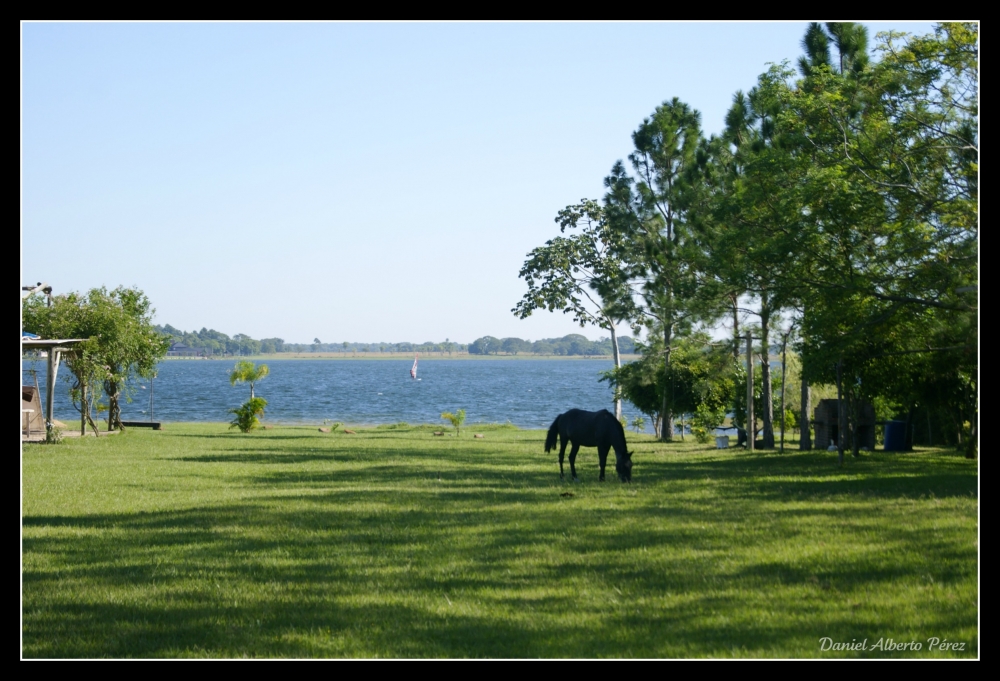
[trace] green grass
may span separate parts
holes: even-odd
[[[244,435],[217,425],[169,425],[162,432],[133,430],[114,437],[68,440],[57,446],[30,445],[23,448],[22,653],[23,657],[649,657],[978,657],[977,465],[949,451],[926,450],[908,454],[870,453],[838,470],[832,453],[752,454],[688,444],[666,446],[633,434],[634,484],[598,483],[596,449],[581,450],[581,483],[559,482],[556,456],[543,454],[544,432],[477,426],[443,439],[431,433],[441,426],[366,429],[355,435],[287,427]],[[868,641],[869,650],[822,651],[821,637],[837,642]],[[871,650],[879,639],[922,643],[920,651]],[[962,651],[928,650],[929,637],[965,644]]]

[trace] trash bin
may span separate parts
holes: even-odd
[[[884,433],[884,451],[905,451],[906,447],[906,421],[893,420],[885,422]]]
[[[729,447],[729,437],[725,435],[717,435],[715,439],[716,441],[716,447],[719,449],[724,449]]]

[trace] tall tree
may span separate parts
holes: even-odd
[[[558,310],[571,315],[581,327],[592,324],[610,332],[614,366],[620,369],[621,363],[616,326],[624,321],[634,320],[638,313],[622,261],[623,244],[615,242],[622,238],[622,234],[611,229],[600,203],[584,198],[579,204],[571,205],[560,211],[556,219],[562,233],[573,229],[571,236],[557,237],[531,251],[519,274],[527,282],[528,290],[512,312],[523,320],[537,309]],[[615,396],[615,418],[622,419],[621,398]]]
[[[695,307],[692,303],[697,297],[699,258],[690,223],[691,211],[698,206],[701,186],[699,150],[701,146],[700,113],[675,98],[657,107],[632,135],[634,150],[628,157],[636,177],[630,176],[621,161],[617,162],[604,182],[607,190],[604,200],[605,215],[611,228],[623,235],[619,242],[627,250],[621,258],[626,265],[626,275],[642,279],[641,294],[644,301],[643,312],[663,337],[664,377],[670,376],[671,353],[678,333],[684,332],[694,319]],[[662,397],[660,438],[665,441],[673,440],[673,416],[678,413],[671,401],[670,390],[665,390]]]
[[[737,305],[734,293],[748,296],[760,321],[761,372],[763,395],[763,447],[774,447],[773,386],[770,363],[770,339],[773,325],[781,311],[800,299],[802,259],[798,255],[809,250],[809,234],[802,229],[798,183],[809,162],[808,157],[795,148],[794,141],[785,140],[777,124],[790,71],[777,67],[763,75],[750,93],[737,92],[727,116],[723,145],[714,156],[717,182],[723,189],[713,193],[713,219],[708,230],[707,243],[711,253],[710,268],[733,299],[734,312]]]
[[[803,256],[810,260],[800,271],[807,296],[803,319],[803,376],[828,381],[842,374],[846,406],[846,440],[851,440],[851,412],[857,411],[857,401],[881,395],[920,395],[901,378],[914,375],[899,363],[913,364],[921,354],[958,352],[962,376],[974,376],[979,357],[959,351],[977,346],[976,330],[978,269],[978,27],[970,24],[943,24],[930,36],[879,35],[876,51],[881,58],[871,62],[851,53],[862,41],[837,25],[827,25],[830,42],[835,39],[841,58],[827,65],[811,57],[802,82],[785,88],[783,106],[775,124],[812,164],[796,176],[795,197],[800,202],[803,228],[813,242]],[[899,369],[890,379],[882,370],[889,365]],[[970,385],[957,393],[976,395]]]

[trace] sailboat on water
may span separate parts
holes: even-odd
[[[414,362],[411,368],[410,373],[412,379],[417,379],[418,359],[416,355],[414,361]]]

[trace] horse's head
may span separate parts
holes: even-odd
[[[616,466],[616,471],[621,481],[627,483],[631,483],[632,461],[632,456],[633,452],[626,452],[625,456],[617,459]]]

